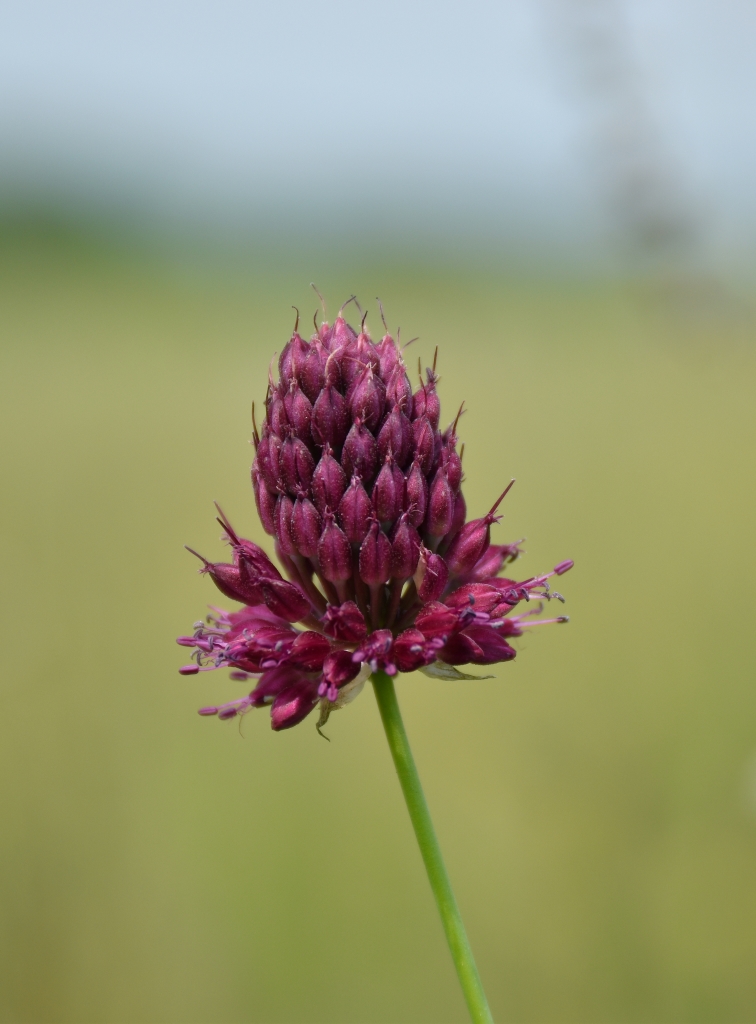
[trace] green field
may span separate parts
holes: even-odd
[[[288,733],[272,734],[266,713],[248,714],[241,726],[198,718],[196,708],[240,693],[224,674],[178,677],[187,653],[173,644],[217,597],[182,544],[221,557],[213,498],[248,536],[264,543],[249,488],[250,401],[264,398],[267,363],[290,335],[294,302],[308,322],[315,305],[308,281],[315,279],[335,309],[353,290],[373,312],[380,294],[391,326],[419,339],[407,354],[429,360],[438,344],[444,422],[466,401],[462,427],[469,512],[481,515],[514,475],[497,541],[527,537],[524,576],[574,557],[576,568],[560,582],[572,622],[532,632],[492,681],[451,684],[408,675],[397,684],[408,730],[494,1015],[512,1022],[740,1022],[756,1020],[756,704],[753,613],[756,408],[756,328],[748,311],[665,301],[620,285],[520,281],[502,274],[333,258],[287,272],[251,263],[213,273],[86,248],[15,238],[0,253],[3,458],[2,544],[4,629],[1,1011],[3,1021],[141,1024],[369,1024],[464,1021],[466,1015],[370,692],[330,720],[325,744],[310,720]]]

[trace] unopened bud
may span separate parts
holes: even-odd
[[[373,371],[372,365],[368,365],[353,382],[346,395],[346,400],[349,405],[352,417],[361,419],[367,429],[371,431],[375,430],[382,417],[385,404],[385,384]]]
[[[276,390],[274,391],[269,398],[267,405],[267,420],[270,432],[280,437],[283,437],[288,427],[288,420],[283,400]]]
[[[339,314],[334,322],[333,327],[330,332],[329,351],[334,352],[344,348],[351,344],[356,338],[356,334],[352,328],[346,323],[343,317]]]
[[[383,377],[387,381],[386,392],[386,404],[389,409],[397,407],[409,417],[412,410],[412,389],[403,364],[398,363],[389,377]]]
[[[398,466],[404,470],[409,459],[413,444],[413,437],[412,426],[409,420],[399,407],[395,406],[386,418],[377,436],[377,445],[380,458],[384,460],[389,452],[392,452]]]
[[[454,494],[449,484],[445,470],[442,466],[437,472],[430,488],[428,507],[425,526],[428,534],[435,537],[444,537],[452,526],[455,501]]]
[[[328,508],[333,511],[337,509],[346,488],[346,476],[340,464],[332,455],[330,446],[326,444],[320,459],[314,471],[311,484],[314,502],[318,510],[322,515]]]
[[[439,600],[447,585],[449,576],[449,571],[445,561],[440,555],[431,552],[426,548],[422,546],[416,571],[414,575],[414,580],[420,600],[425,603]]]
[[[269,490],[276,491],[280,485],[281,481],[280,455],[283,441],[277,435],[271,433],[267,437],[263,437],[258,444],[255,458],[255,462],[261,476]]]
[[[391,335],[387,332],[375,347],[379,360],[379,369],[380,375],[384,381],[388,381],[391,375],[401,358],[396,343]]]
[[[326,512],[325,517],[325,525],[318,546],[318,558],[324,578],[332,582],[339,582],[350,578],[352,574],[352,557],[350,545],[346,536],[336,523],[332,512]]]
[[[449,484],[455,494],[459,491],[462,478],[462,463],[459,455],[453,447],[443,445],[441,455],[441,463],[444,467],[446,471]]]
[[[402,512],[404,500],[404,476],[389,452],[382,468],[373,486],[372,501],[377,519],[382,523],[393,522]]]
[[[309,349],[299,371],[299,377],[301,388],[311,402],[314,403],[323,387],[325,380],[325,368],[329,354],[318,335],[314,335],[310,342]]]
[[[376,442],[371,432],[362,424],[361,420],[356,419],[345,440],[342,455],[342,466],[349,477],[357,472],[366,483],[372,482],[378,470],[378,452]]]
[[[264,530],[271,536],[275,536],[275,513],[276,495],[268,489],[253,465],[252,474],[252,482],[257,510]]]
[[[495,514],[497,508],[514,483],[513,479],[486,516],[465,524],[453,540],[445,556],[450,572],[454,575],[466,575],[471,572],[477,562],[486,552],[490,543],[490,525],[500,519]]]
[[[410,523],[417,528],[421,527],[425,518],[428,501],[428,484],[416,457],[406,478],[405,497],[405,507],[408,513]]]
[[[294,688],[284,691],[276,697],[271,707],[271,726],[277,732],[294,726],[303,720],[314,708],[316,701],[316,697],[311,691],[298,688]]]
[[[313,457],[304,442],[295,436],[289,436],[284,441],[281,450],[280,463],[282,480],[289,494],[295,495],[302,491],[306,492],[309,489],[315,467]]]
[[[340,452],[348,431],[349,419],[349,410],[345,399],[333,385],[328,384],[317,397],[313,409],[311,424],[311,431],[312,437],[316,444],[322,446],[328,443],[336,452]]]
[[[343,381],[347,391],[355,379],[362,373],[367,366],[371,367],[374,373],[379,373],[379,359],[371,340],[366,333],[362,332],[347,348],[342,359],[341,365]]]
[[[391,544],[391,575],[393,579],[406,580],[414,574],[418,566],[421,543],[417,530],[409,523],[407,513],[401,516],[394,529]]]
[[[419,464],[423,474],[428,475],[433,465],[435,452],[435,439],[433,429],[427,417],[423,416],[412,423],[415,458]]]
[[[288,421],[297,437],[301,439],[305,444],[309,444],[311,439],[312,403],[296,381],[293,381],[289,390],[283,399]]]
[[[281,379],[287,388],[293,379],[299,379],[299,373],[308,355],[309,346],[296,330],[282,351],[279,357],[279,370]]]
[[[372,587],[386,582],[391,577],[391,544],[380,528],[378,522],[374,520],[360,547],[359,556],[359,574],[363,581]]]
[[[321,518],[314,504],[309,499],[299,496],[295,502],[292,514],[291,525],[291,535],[297,549],[302,556],[309,558],[314,557],[317,553],[321,530]]]
[[[339,520],[347,538],[351,543],[360,543],[369,531],[372,510],[371,501],[358,475],[355,474],[344,494],[339,505]]]
[[[290,622],[296,622],[306,618],[311,611],[311,606],[309,601],[294,583],[283,580],[268,580],[264,579],[259,581],[258,585],[261,590],[265,605],[276,615]]]
[[[291,523],[294,504],[288,495],[280,495],[275,505],[275,536],[284,555],[292,555],[298,553],[291,531]]]

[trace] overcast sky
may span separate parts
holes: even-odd
[[[221,223],[254,218],[342,216],[381,219],[389,225],[414,224],[429,231],[460,228],[580,233],[617,219],[617,200],[635,157],[632,146],[646,147],[643,162],[663,205],[674,198],[682,216],[703,222],[710,244],[733,251],[752,246],[756,219],[756,116],[756,5],[750,0],[528,0],[481,2],[246,2],[33,2],[3,4],[0,37],[0,181],[9,195],[43,193],[86,202],[133,204],[166,216]],[[616,143],[631,120],[634,132]]]

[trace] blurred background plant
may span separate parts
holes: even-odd
[[[355,290],[379,329],[374,295],[426,362],[439,345],[443,418],[468,403],[462,423],[470,514],[484,512],[510,477],[517,476],[496,541],[527,537],[524,572],[570,554],[569,626],[519,641],[526,656],[463,688],[408,675],[398,689],[427,794],[496,1019],[522,1021],[749,1021],[756,1015],[756,733],[750,583],[754,562],[754,316],[751,301],[756,249],[753,6],[734,2],[522,2],[434,4],[29,3],[6,9],[0,47],[0,282],[3,401],[2,597],[6,632],[3,733],[2,1020],[17,1022],[447,1022],[466,1018],[370,694],[333,719],[328,745],[308,726],[274,736],[265,715],[246,717],[240,735],[197,718],[195,707],[237,695],[175,672],[183,657],[172,641],[214,596],[181,544],[220,555],[211,498],[261,544],[248,478],[251,398],[263,399],[268,359],[292,330],[291,304],[314,311],[313,279],[335,309]]]

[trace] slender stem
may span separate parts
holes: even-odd
[[[491,1014],[445,866],[404,727],[392,678],[380,671],[371,676],[389,746],[430,883],[439,911],[471,1019],[476,1024],[494,1024]]]

